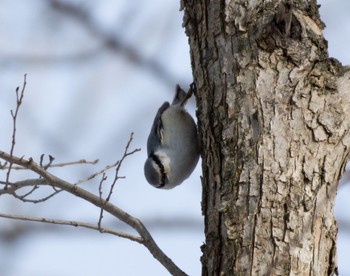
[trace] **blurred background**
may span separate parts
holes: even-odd
[[[182,269],[190,275],[201,275],[200,248],[204,241],[203,226],[200,203],[201,199],[200,163],[190,178],[182,185],[170,191],[157,190],[146,183],[143,174],[143,166],[146,156],[146,141],[156,111],[163,102],[172,99],[176,82],[187,89],[192,80],[188,43],[182,27],[182,14],[179,10],[179,1],[145,0],[99,0],[0,0],[0,150],[9,151],[11,146],[12,124],[10,110],[15,108],[15,88],[23,85],[23,74],[27,74],[27,86],[17,122],[17,139],[14,155],[32,157],[38,162],[42,153],[52,155],[57,163],[81,160],[101,160],[95,165],[81,165],[49,169],[53,173],[69,182],[75,182],[88,176],[121,158],[131,132],[135,134],[130,149],[139,148],[143,149],[127,158],[119,174],[127,178],[118,180],[112,199],[117,206],[142,220],[162,250]],[[155,275],[169,275],[166,271],[143,246],[127,240],[85,229],[16,221],[0,218],[0,276],[117,275]],[[79,199],[61,192],[45,203],[38,204],[22,203],[7,196],[1,196],[0,212],[97,223],[99,215],[99,210]],[[321,17],[326,24],[325,35],[329,43],[330,56],[337,58],[345,65],[350,63],[350,18],[348,14],[350,2],[345,0],[321,0]],[[350,275],[348,260],[350,244],[350,218],[348,214],[350,193],[349,175],[346,171],[339,188],[335,209],[339,228],[338,255],[340,275]],[[130,229],[105,214],[102,225],[133,233]],[[82,186],[98,194],[99,177]],[[12,181],[36,176],[27,172],[12,172]],[[47,188],[36,191],[32,198],[49,195],[52,191]],[[195,100],[191,99],[188,107],[193,117],[195,113]],[[113,169],[108,172],[107,187],[114,177]],[[5,178],[5,172],[0,172],[1,179]]]

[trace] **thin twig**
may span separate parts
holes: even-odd
[[[53,186],[54,192],[45,197],[38,199],[27,199],[26,197],[33,193],[35,190],[39,188],[38,186],[34,186],[32,190],[25,194],[21,196],[18,195],[14,192],[12,195],[16,198],[22,201],[22,202],[31,203],[35,203],[35,204],[44,202],[61,192],[64,191],[61,189],[55,189]]]
[[[33,203],[40,203],[45,201],[51,198],[62,191],[62,189],[57,189],[56,187],[52,186],[51,187],[54,191],[54,192],[47,196],[39,199],[28,199],[27,197],[33,193],[34,191],[38,189],[40,185],[49,185],[45,179],[40,178],[38,179],[30,179],[22,181],[11,183],[0,181],[0,184],[6,184],[8,185],[7,189],[0,189],[0,196],[4,194],[8,194],[13,196],[18,199],[24,202]],[[15,192],[18,190],[25,187],[29,187],[29,186],[33,188],[28,192],[23,195],[19,195]]]
[[[0,170],[4,170],[2,169],[6,168],[6,166],[8,162],[4,162],[4,163],[3,165],[0,161]]]
[[[33,186],[32,186],[30,191],[21,196],[18,195],[14,192],[12,195],[16,198],[24,202],[26,202],[26,199],[25,198],[30,195],[36,190],[40,187],[36,185],[35,185]]]
[[[133,150],[130,152],[128,152],[131,142],[132,142],[134,133],[132,132],[129,139],[122,157],[118,163],[117,164],[115,173],[115,177],[111,186],[110,189],[109,193],[106,199],[107,203],[109,201],[113,192],[114,187],[118,179],[122,178],[126,178],[124,177],[120,177],[119,175],[119,171],[123,162],[125,159],[127,157],[141,150],[140,148],[137,148]]]
[[[137,242],[141,244],[143,243],[143,238],[139,237],[122,232],[107,228],[100,228],[96,225],[82,222],[74,221],[62,220],[52,219],[33,217],[25,216],[0,213],[0,217],[19,220],[28,221],[39,222],[51,224],[62,225],[67,225],[77,227],[81,227],[95,230],[99,230],[102,233],[106,233],[114,235],[131,240]]]
[[[80,184],[88,181],[92,179],[101,174],[102,174],[108,170],[114,167],[118,164],[119,160],[118,161],[111,165],[108,165],[103,169],[91,175],[84,179],[80,180],[75,183],[75,185],[79,185]]]
[[[0,196],[4,194],[12,194],[17,190],[25,187],[39,185],[47,185],[47,181],[41,178],[42,179],[29,179],[12,183],[11,182],[1,181],[0,180],[0,184],[8,184],[8,185],[7,189],[1,189],[0,192]]]
[[[49,168],[62,167],[73,165],[87,164],[94,165],[98,163],[99,161],[99,159],[97,159],[92,161],[88,161],[84,159],[79,160],[70,162],[59,163],[55,164],[50,164]],[[20,166],[12,166],[11,170],[28,170],[27,168]],[[5,162],[4,166],[0,166],[0,170],[7,169],[10,167],[5,165],[7,164]],[[47,163],[46,165],[43,166],[47,166]]]
[[[48,169],[51,165],[55,158],[50,155],[49,156],[49,161],[48,163],[44,165],[43,163],[45,155],[46,154],[42,154],[40,157],[40,166],[41,166],[46,169]]]
[[[19,87],[16,88],[16,109],[14,113],[12,109],[11,111],[11,115],[13,120],[13,122],[12,143],[11,144],[10,155],[12,156],[13,154],[16,141],[16,133],[17,117],[19,109],[22,103],[23,98],[26,85],[27,84],[26,79],[27,74],[24,74],[24,79],[22,89],[20,95],[19,92]],[[13,165],[10,161],[9,164],[8,170],[6,176],[6,182],[9,182],[10,175],[12,166]],[[8,185],[6,183],[5,188],[6,190],[8,186]]]
[[[99,184],[99,195],[101,202],[103,202],[102,193],[103,195],[102,187],[103,183],[107,178],[104,172],[103,175]],[[98,228],[101,229],[101,225],[103,217],[103,207],[102,209],[101,207],[100,212],[98,223]]]
[[[104,207],[105,203],[109,202],[111,197],[116,183],[118,179],[124,178],[126,177],[120,177],[119,175],[119,171],[123,162],[127,156],[128,157],[141,149],[137,148],[130,152],[128,152],[131,142],[132,142],[134,133],[132,132],[130,135],[129,139],[126,146],[122,157],[116,164],[117,164],[115,172],[115,176],[110,188],[108,195],[103,204],[101,207],[101,209],[98,224],[101,225],[101,223],[103,216]],[[100,184],[100,189],[102,185],[103,180]],[[102,192],[100,195],[102,201]]]

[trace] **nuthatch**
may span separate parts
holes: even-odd
[[[187,101],[191,96],[195,88],[193,83],[187,93],[177,85],[175,96],[171,105],[167,101],[160,107],[155,117],[147,143],[147,151],[148,157],[145,163],[144,170],[145,177],[150,184],[157,188],[170,189],[180,184],[191,175],[199,159],[199,150],[196,124],[190,114],[186,111],[184,107]]]

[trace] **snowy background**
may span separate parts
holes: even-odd
[[[200,177],[200,163],[193,175],[182,185],[170,191],[159,190],[152,187],[143,179],[143,166],[146,156],[146,139],[156,111],[163,102],[172,99],[176,82],[186,89],[192,80],[188,43],[182,27],[182,14],[179,10],[179,1],[143,0],[102,0],[98,1],[86,0],[1,0],[0,5],[0,149],[9,151],[11,143],[12,123],[9,111],[15,107],[15,87],[22,86],[24,73],[28,74],[24,102],[19,114],[15,155],[39,159],[42,153],[53,155],[56,163],[85,159],[90,160],[101,159],[97,166],[83,165],[49,170],[67,181],[76,182],[114,162],[121,157],[131,132],[135,134],[131,147],[143,149],[126,160],[119,174],[127,176],[125,180],[119,180],[112,198],[115,204],[143,221],[163,251],[182,269],[190,275],[201,275],[200,248],[204,241],[203,224],[200,207],[201,196]],[[14,221],[0,218],[0,276],[143,275],[169,275],[166,271],[143,246],[123,239],[89,230]],[[6,196],[1,196],[0,212],[97,223],[99,212],[96,208],[72,196],[62,193],[43,204],[22,204]],[[349,14],[350,2],[345,0],[323,0],[321,10],[322,19],[327,25],[325,35],[329,43],[330,56],[337,58],[344,64],[350,64],[350,19]],[[340,275],[349,275],[350,222],[349,211],[350,186],[343,181],[339,189],[335,209],[339,227],[338,255]],[[130,230],[106,215],[102,224],[128,231]],[[88,190],[97,192],[99,178],[84,185]],[[189,104],[191,115],[195,113],[194,99]],[[21,172],[17,178],[27,176],[25,172]]]

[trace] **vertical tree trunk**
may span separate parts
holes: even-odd
[[[336,242],[337,228],[333,214],[333,206],[338,182],[348,157],[350,144],[349,129],[350,92],[349,75],[337,61],[328,58],[327,45],[322,33],[323,24],[320,20],[316,2],[303,0],[282,4],[275,0],[255,1],[240,0],[222,1],[185,0],[182,4],[185,12],[184,23],[190,44],[192,65],[198,92],[197,97],[199,129],[202,146],[203,192],[202,210],[205,217],[205,229],[206,241],[202,252],[203,275],[332,275],[336,270]]]

